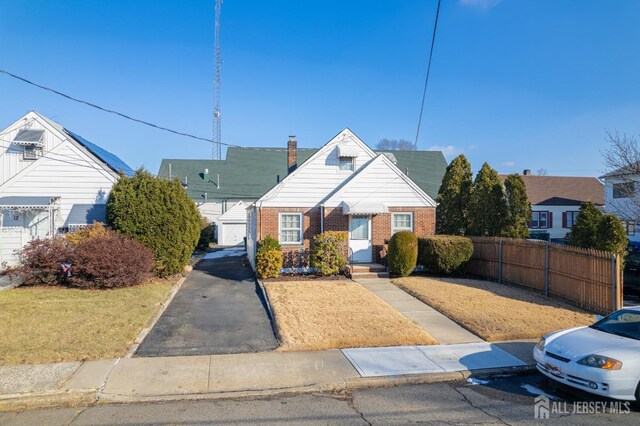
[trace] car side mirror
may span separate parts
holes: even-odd
[[[601,315],[595,315],[595,322],[598,322],[603,319],[603,316]]]

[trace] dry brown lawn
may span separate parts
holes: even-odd
[[[279,350],[290,351],[362,347],[411,345],[428,345],[437,343],[430,335],[361,285],[353,282],[341,281],[314,281],[310,282],[266,282],[265,286],[274,313],[276,325],[281,339]]]
[[[560,301],[547,298],[540,294],[525,289],[487,281],[471,279],[409,277],[392,281],[398,286],[487,341],[494,341],[538,338],[550,332],[565,328],[576,327],[593,323],[593,315]]]
[[[130,345],[166,299],[173,284],[167,280],[128,288],[111,290],[83,290],[55,287],[21,287],[0,292],[0,365],[32,363],[45,363],[119,357],[124,355]]]

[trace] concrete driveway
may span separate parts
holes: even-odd
[[[255,282],[253,273],[244,252],[241,248],[233,247],[220,249],[209,253],[200,261],[186,280],[164,313],[137,350],[136,355],[142,357],[220,354],[266,351],[274,349],[278,346],[260,289]]]

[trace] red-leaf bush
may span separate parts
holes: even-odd
[[[76,246],[72,256],[72,274],[69,278],[70,285],[82,288],[118,288],[132,286],[140,283],[149,277],[154,266],[153,253],[142,244],[132,239],[109,230],[105,235],[98,235],[92,238],[82,241]]]
[[[57,237],[52,239],[43,239],[33,240],[28,243],[18,252],[19,266],[11,268],[6,272],[10,275],[17,277],[22,281],[22,285],[48,285],[46,286],[66,284],[67,275],[63,272],[62,264],[69,262],[72,256],[72,247],[63,237]]]

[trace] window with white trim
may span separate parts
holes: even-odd
[[[413,213],[392,213],[391,218],[392,224],[391,222],[392,235],[399,231],[407,230],[409,231],[413,231]]]
[[[580,211],[568,211],[564,214],[566,214],[566,228],[572,228],[575,223],[576,223],[579,212]]]
[[[25,145],[23,148],[23,159],[26,160],[35,160],[39,159],[42,155],[42,149],[40,146],[34,145]]]
[[[338,169],[341,170],[353,171],[354,169],[354,164],[355,158],[353,157],[339,157],[338,160]]]
[[[302,213],[280,213],[279,222],[279,242],[285,244],[302,244],[302,226],[303,224]]]
[[[634,236],[635,234],[635,222],[629,221],[627,221],[623,223],[625,227],[626,233],[628,236]]]
[[[545,211],[533,211],[532,214],[531,229],[549,229],[549,212]]]

